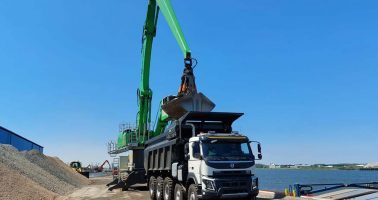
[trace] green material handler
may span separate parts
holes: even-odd
[[[134,149],[143,149],[145,141],[153,137],[160,135],[166,126],[169,120],[180,117],[189,110],[211,110],[215,105],[201,93],[197,94],[197,91],[192,67],[193,61],[190,49],[186,41],[171,4],[170,0],[149,0],[146,19],[143,30],[142,43],[142,59],[141,80],[140,85],[137,91],[138,105],[138,110],[135,128],[129,127],[120,129],[118,140],[114,148],[109,149],[109,153],[114,154],[125,152]],[[156,35],[158,18],[159,12],[162,12],[184,56],[184,71],[182,76],[178,94],[177,96],[169,96],[163,99],[160,103],[157,120],[154,129],[151,129],[151,104],[153,93],[150,87],[149,81],[150,77],[150,68],[153,40]],[[200,102],[199,107],[192,106],[193,98]]]

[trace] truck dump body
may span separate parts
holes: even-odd
[[[184,152],[183,150],[184,144],[182,144],[178,143],[178,139],[172,139],[174,140],[164,141],[157,144],[159,145],[153,145],[145,149],[145,156],[144,154],[145,162],[145,167],[146,171],[154,171],[167,170],[171,170],[171,165],[173,162],[177,162],[184,159]]]
[[[178,120],[172,123],[163,134],[146,141],[146,147],[144,151],[145,167],[146,171],[171,170],[171,164],[185,160],[184,155],[184,147],[191,137],[195,136],[202,133],[213,131],[224,133],[231,133],[232,131],[231,125],[238,118],[244,114],[242,113],[212,112],[189,112]],[[195,130],[190,126],[194,124]]]

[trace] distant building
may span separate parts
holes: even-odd
[[[364,168],[373,169],[378,169],[378,163],[370,163],[366,165],[365,164]]]
[[[305,167],[311,167],[311,165],[309,164],[298,164],[296,165],[298,168]]]
[[[20,151],[31,150],[36,150],[42,153],[43,153],[43,147],[11,131],[5,128],[0,126],[0,144],[9,144],[13,146]]]
[[[273,169],[280,168],[282,167],[279,165],[278,165],[271,163],[269,166],[269,168]]]

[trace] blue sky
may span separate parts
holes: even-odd
[[[378,147],[378,36],[378,1],[347,1],[343,0],[325,1],[269,1],[206,1],[194,0],[185,3],[172,1],[193,55],[200,61],[195,72],[199,89],[217,104],[216,111],[245,112],[244,116],[235,124],[237,130],[263,143],[264,163],[377,162]],[[57,1],[41,0],[36,1],[6,0],[0,2],[0,92],[0,125],[12,130],[44,146],[46,154],[60,156],[64,161],[81,160],[87,163],[102,162],[106,157],[106,142],[116,139],[119,122],[134,122],[136,113],[136,92],[140,77],[140,65],[141,35],[148,1],[117,1],[61,0]],[[154,92],[154,117],[159,100],[165,96],[176,93],[182,70],[182,54],[167,25],[161,15],[153,50],[151,76],[151,86]]]

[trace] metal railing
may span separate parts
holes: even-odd
[[[343,188],[353,188],[370,189],[374,189],[378,190],[378,182],[369,182],[365,183],[359,183],[345,184],[341,183],[327,184],[294,184],[294,191],[297,197],[301,196],[302,195],[311,195],[327,191]]]

